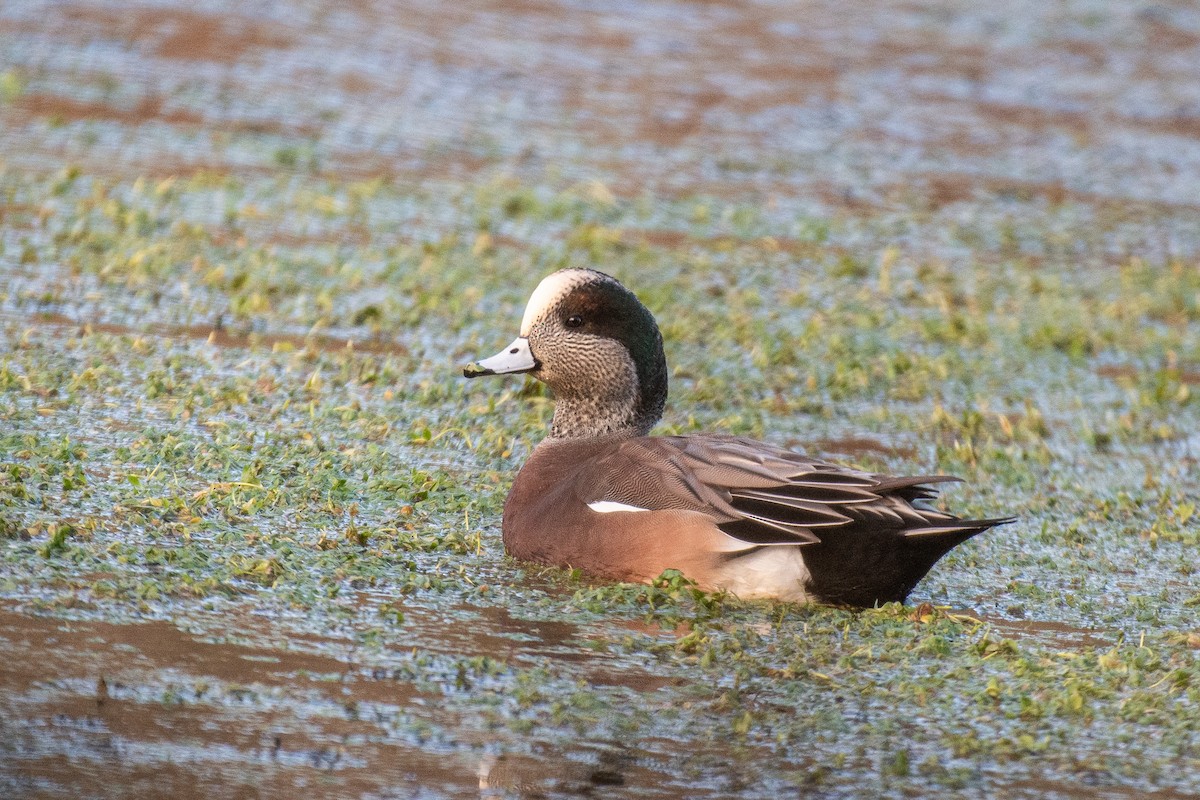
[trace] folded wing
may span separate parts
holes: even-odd
[[[708,514],[724,532],[751,545],[810,545],[841,536],[863,533],[945,539],[949,547],[1003,520],[963,520],[926,506],[923,502],[937,496],[931,485],[959,479],[939,475],[900,477],[878,475],[814,459],[792,451],[740,437],[709,436],[635,437],[599,460],[581,475],[576,490],[583,502],[609,501],[651,510],[684,509]]]

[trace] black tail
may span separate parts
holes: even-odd
[[[995,526],[1015,522],[1015,517],[978,520],[951,519],[904,531],[840,530],[837,536],[823,537],[821,544],[807,545],[801,549],[810,574],[808,589],[820,602],[865,607],[895,601],[903,602],[915,586],[946,553],[968,539]]]

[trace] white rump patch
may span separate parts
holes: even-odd
[[[597,501],[588,504],[588,507],[592,510],[599,513],[608,513],[622,511],[629,511],[634,512],[647,511],[648,509],[613,501]]]
[[[798,546],[764,546],[746,554],[728,560],[718,583],[721,587],[743,599],[772,598],[795,602],[807,602],[811,599],[808,595],[805,586],[810,574]]]
[[[530,297],[525,310],[520,329],[520,336],[527,337],[532,326],[557,300],[589,275],[585,270],[567,269],[550,274],[539,283]]]

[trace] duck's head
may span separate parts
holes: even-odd
[[[612,433],[646,434],[661,416],[667,395],[667,371],[660,333],[653,317],[637,297],[614,278],[592,269],[563,269],[544,278],[531,295],[522,320],[519,337],[497,354],[464,367],[464,375],[469,378],[498,374],[527,373],[548,385],[558,401],[550,436],[563,438],[600,436]]]

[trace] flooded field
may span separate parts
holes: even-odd
[[[967,3],[650,3],[601,11],[572,3],[120,4],[13,1],[0,6],[0,797],[880,797],[1181,798],[1200,796],[1200,333],[1200,13],[1193,4],[1024,3],[986,11]],[[714,430],[746,434],[882,471],[961,474],[946,501],[964,515],[1020,518],[953,551],[901,606],[857,612],[706,596],[669,577],[653,587],[610,585],[505,559],[499,540],[500,510],[512,476],[547,428],[552,404],[535,384],[462,382],[459,367],[509,341],[531,287],[558,266],[594,266],[621,277],[660,319],[673,372],[664,432]]]

